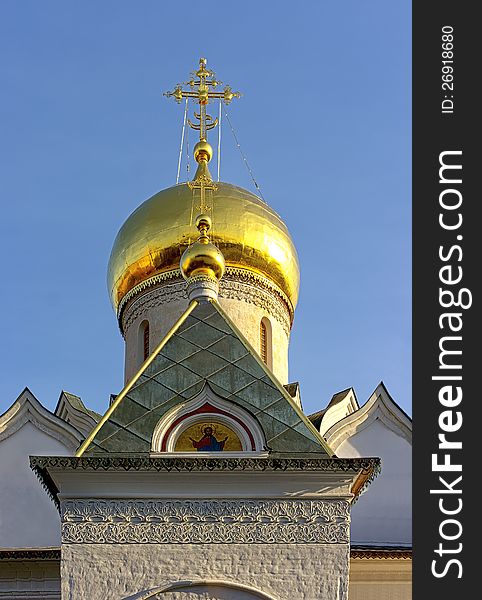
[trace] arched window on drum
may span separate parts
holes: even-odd
[[[138,338],[138,362],[139,367],[149,356],[150,352],[150,332],[149,323],[146,319],[139,325]]]
[[[268,318],[263,317],[260,323],[260,356],[263,362],[271,369],[272,367],[272,331],[271,324]]]

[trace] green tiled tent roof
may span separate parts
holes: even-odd
[[[332,455],[321,437],[284,388],[263,364],[257,355],[217,303],[203,302],[195,307],[187,318],[177,329],[143,372],[98,432],[86,451],[88,455],[107,453],[150,453],[152,433],[160,418],[170,409],[195,397],[207,385],[219,396],[240,406],[251,413],[257,419],[263,430],[269,451],[277,453],[314,453],[318,455]]]

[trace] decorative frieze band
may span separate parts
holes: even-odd
[[[288,299],[277,287],[263,276],[241,269],[228,268],[226,274],[220,282],[219,297],[224,298],[241,300],[259,307],[265,310],[279,321],[288,336],[290,332],[292,316]],[[147,310],[161,306],[167,303],[185,298],[187,303],[186,284],[177,270],[149,280],[150,286],[145,281],[134,296],[129,297],[130,302],[123,302],[119,309],[119,315],[121,330],[124,336],[132,323]]]
[[[349,503],[343,500],[117,500],[88,499],[84,500],[67,500],[62,503],[62,543],[123,543],[127,544],[158,543],[197,544],[270,543],[311,543],[332,544],[349,543]]]

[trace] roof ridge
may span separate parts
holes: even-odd
[[[114,401],[109,407],[101,419],[88,435],[75,454],[76,457],[81,457],[93,441],[95,437],[114,412],[123,399],[145,371],[155,359],[160,351],[188,317],[197,305],[199,304],[197,300],[193,300],[184,312],[162,339],[147,359],[143,363],[138,371],[124,387]]]
[[[214,300],[212,304],[237,335],[239,339],[250,353],[260,367],[276,386],[290,405],[295,411],[302,421],[308,428],[311,433],[315,435],[316,440],[318,441],[325,452],[331,457],[335,455],[324,439],[311,422],[299,406],[298,406],[284,386],[280,382],[273,373],[261,359],[250,343],[236,325],[222,308],[218,302]]]
[[[54,413],[59,416],[61,404],[63,397],[65,397],[65,400],[73,410],[78,411],[91,417],[96,420],[103,416],[99,413],[87,407],[83,401],[82,401],[81,397],[65,390],[62,390],[59,397]]]

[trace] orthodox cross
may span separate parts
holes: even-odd
[[[212,129],[218,124],[218,118],[214,119],[206,113],[206,106],[211,99],[222,99],[227,106],[233,99],[241,96],[240,92],[233,92],[229,85],[225,85],[224,89],[219,91],[214,91],[217,86],[222,85],[222,81],[216,80],[214,71],[206,68],[207,62],[206,58],[200,58],[199,63],[199,69],[191,74],[191,79],[183,84],[178,84],[173,91],[164,92],[164,95],[168,97],[174,97],[177,103],[180,103],[183,98],[195,98],[200,106],[200,113],[194,113],[195,118],[200,122],[193,124],[189,118],[188,121],[190,128],[200,131],[200,141],[207,141],[207,131]],[[189,86],[189,89],[183,89],[183,85]]]
[[[206,113],[206,107],[210,100],[221,99],[227,106],[235,98],[239,98],[242,94],[233,91],[229,85],[225,85],[224,89],[216,91],[217,87],[222,85],[221,81],[217,80],[214,72],[206,67],[208,61],[204,58],[200,58],[198,70],[191,73],[191,79],[183,84],[177,84],[173,91],[168,91],[163,94],[168,97],[174,97],[177,103],[181,102],[183,98],[193,98],[199,105],[199,113],[194,112],[194,116],[199,123],[194,123],[188,118],[188,125],[193,129],[199,131],[199,141],[194,148],[194,157],[199,165],[193,180],[187,184],[194,190],[200,189],[200,204],[197,208],[204,214],[212,208],[206,203],[206,191],[211,192],[217,190],[208,169],[207,164],[212,156],[212,148],[207,142],[207,132],[217,126],[219,120]],[[183,86],[190,86],[184,90]]]

